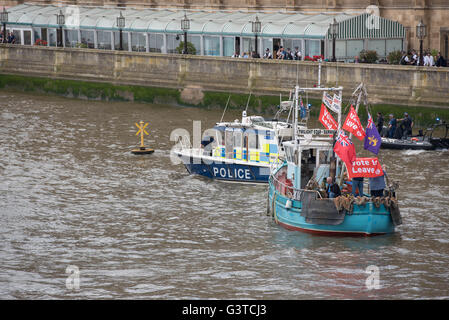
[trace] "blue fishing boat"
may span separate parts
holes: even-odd
[[[293,136],[293,124],[287,120],[283,121],[277,119],[267,120],[260,116],[247,116],[246,111],[243,111],[241,121],[237,120],[233,122],[218,122],[213,129],[209,129],[206,136],[201,140],[201,146],[195,148],[189,145],[179,148],[173,151],[182,161],[189,173],[198,175],[213,179],[230,182],[255,183],[267,183],[273,166],[278,163],[284,152],[282,142],[291,140]],[[287,111],[293,109],[292,100],[280,102],[281,111]],[[297,123],[298,127],[302,129],[306,128],[303,124]]]
[[[295,133],[294,138],[290,141],[283,143],[285,154],[285,161],[273,170],[269,180],[268,211],[273,216],[276,223],[287,229],[312,233],[331,235],[356,236],[370,236],[391,233],[395,231],[395,226],[402,224],[396,197],[396,191],[392,186],[385,192],[384,196],[375,198],[366,196],[355,198],[349,195],[343,195],[336,198],[327,198],[323,179],[330,177],[337,177],[342,174],[342,163],[335,158],[333,151],[333,138],[325,135],[299,135]],[[318,90],[340,91],[340,97],[342,88],[314,88]],[[306,89],[297,88],[295,97],[299,98],[299,92]]]

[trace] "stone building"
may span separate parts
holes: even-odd
[[[143,7],[151,8],[164,7],[194,9],[241,10],[277,11],[281,10],[308,12],[316,12],[333,11],[360,14],[367,11],[368,6],[371,13],[378,8],[379,16],[397,21],[407,29],[406,42],[408,48],[419,48],[419,42],[415,35],[416,25],[422,20],[428,28],[427,33],[428,35],[424,41],[424,48],[436,49],[442,52],[444,56],[449,56],[449,0],[443,0],[29,0],[4,0],[3,5],[10,6],[25,2],[29,3],[44,4],[57,3],[77,5],[85,5]]]

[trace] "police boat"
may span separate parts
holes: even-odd
[[[179,157],[189,173],[223,181],[249,183],[267,183],[269,178],[272,166],[280,161],[284,154],[282,142],[291,140],[293,136],[293,125],[288,120],[284,121],[277,119],[267,120],[260,116],[247,116],[247,112],[243,110],[241,122],[237,119],[233,122],[219,122],[211,129],[207,130],[207,135],[202,139],[200,147],[195,148],[191,146],[189,141],[186,145],[180,144],[173,152]],[[281,102],[281,109],[285,111],[293,107],[291,100]],[[303,122],[297,124],[302,130],[306,129],[305,123],[308,113],[303,118]]]

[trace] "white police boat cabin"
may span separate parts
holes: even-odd
[[[241,121],[237,120],[233,122],[221,122],[216,124],[213,129],[207,130],[208,135],[204,137],[199,148],[193,148],[189,145],[174,151],[180,158],[190,174],[195,174],[214,179],[231,182],[256,183],[267,183],[271,168],[274,164],[279,162],[279,157],[283,155],[282,142],[291,140],[293,135],[292,124],[285,121],[267,120],[260,116],[247,116],[244,110]]]

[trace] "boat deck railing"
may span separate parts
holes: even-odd
[[[278,180],[274,175],[270,175],[269,179],[273,184],[276,190],[280,192],[282,194],[286,196],[295,200],[301,200],[301,197],[302,193],[307,192],[313,192],[317,194],[320,199],[323,199],[321,193],[317,190],[302,189],[298,189],[292,186],[286,184]],[[282,190],[283,188],[285,191],[284,193]]]

